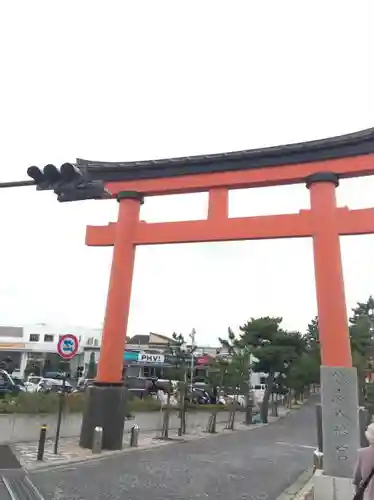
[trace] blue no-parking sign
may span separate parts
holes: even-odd
[[[78,338],[74,335],[70,334],[66,334],[61,336],[57,345],[57,349],[58,353],[63,359],[67,360],[72,358],[78,353],[79,343]]]

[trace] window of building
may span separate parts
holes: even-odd
[[[40,335],[38,334],[30,334],[29,337],[29,341],[32,342],[38,342],[40,338]]]
[[[94,339],[94,346],[98,346],[99,344],[99,343],[98,339]]]
[[[45,334],[44,337],[44,342],[53,342],[54,338],[54,336],[50,334]]]
[[[89,337],[91,338],[88,338],[86,344],[89,345],[93,345],[93,337]]]

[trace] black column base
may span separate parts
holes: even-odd
[[[79,445],[83,448],[92,449],[94,429],[98,426],[103,428],[103,436],[102,449],[109,450],[118,450],[122,449],[123,436],[126,411],[127,389],[121,384],[96,384],[87,389],[85,405],[83,416]]]

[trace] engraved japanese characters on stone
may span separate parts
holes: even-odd
[[[343,424],[335,424],[333,428],[334,435],[337,437],[340,437],[348,435],[348,431],[347,427]]]
[[[338,456],[338,460],[348,460],[348,456],[347,453],[349,449],[349,446],[345,444],[340,444],[335,447]]]
[[[332,372],[332,378],[334,382],[332,387],[331,402],[336,422],[333,428],[333,433],[335,437],[340,439],[340,442],[335,447],[336,456],[339,461],[344,461],[348,460],[349,446],[349,432],[346,424],[351,420],[346,414],[344,410],[344,405],[346,402],[346,398],[343,393],[346,387],[349,383],[344,374],[340,371],[337,370]]]

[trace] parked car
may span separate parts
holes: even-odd
[[[94,383],[94,379],[86,379],[88,378],[79,380],[75,390],[75,392],[84,392],[87,388],[88,387]]]
[[[49,379],[55,379],[60,380],[67,377],[68,375],[67,373],[60,371],[57,370],[57,371],[46,372],[44,378]]]
[[[17,368],[13,370],[11,374],[12,378],[14,379],[16,378],[22,380],[22,377],[21,372],[19,368]]]
[[[131,393],[140,398],[149,395],[152,389],[152,382],[148,379],[144,377],[125,377],[125,386]]]
[[[46,378],[42,378],[38,384],[35,392],[44,393],[52,393],[61,392],[63,387],[63,382],[62,380]],[[69,382],[65,381],[65,393],[69,394],[74,391],[74,388]]]
[[[16,383],[6,370],[0,369],[0,397],[4,397],[6,395],[17,395],[22,392],[26,391],[25,387],[20,384],[16,384]]]
[[[31,375],[31,376],[28,377],[24,384],[27,392],[37,392],[37,389],[40,382],[43,378],[43,377]]]
[[[190,389],[185,397],[187,401],[191,400],[192,403],[197,404],[211,404],[211,399],[207,391],[199,387],[192,387],[192,393]]]

